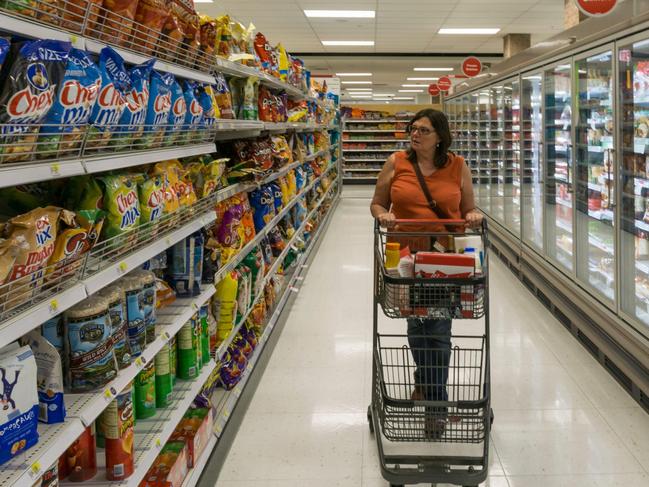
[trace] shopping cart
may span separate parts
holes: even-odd
[[[368,421],[377,441],[382,476],[394,487],[422,483],[447,483],[464,486],[477,486],[486,479],[489,459],[489,436],[493,413],[490,407],[489,310],[487,240],[486,222],[478,229],[465,234],[464,221],[456,220],[435,221],[435,227],[430,227],[432,221],[416,220],[401,220],[396,222],[399,231],[384,230],[375,222],[372,401],[368,409]],[[448,245],[449,238],[459,236],[478,235],[484,250],[481,274],[466,278],[401,278],[386,270],[384,253],[387,241],[414,241],[429,248],[436,242]],[[409,336],[405,334],[384,334],[379,332],[379,306],[388,318],[484,319],[484,329],[478,324],[480,334]],[[387,454],[384,439],[396,446],[405,447],[406,453]],[[421,232],[425,228],[446,228],[446,232]],[[450,339],[450,352],[443,344]],[[414,455],[411,450],[421,450]]]

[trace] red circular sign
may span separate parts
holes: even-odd
[[[438,96],[440,93],[440,87],[435,83],[431,84],[430,84],[428,88],[428,93],[433,96]]]
[[[444,76],[439,79],[437,83],[438,87],[440,90],[445,92],[449,90],[451,88],[452,84],[451,80],[448,76]]]
[[[618,0],[575,0],[580,10],[587,15],[592,16],[600,16],[605,15],[611,12],[618,4]]]
[[[481,72],[482,68],[482,62],[477,58],[472,56],[465,59],[462,64],[462,71],[466,76],[471,77],[477,76]]]

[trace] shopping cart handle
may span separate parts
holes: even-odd
[[[466,223],[466,220],[462,219],[396,219],[394,224],[429,224],[458,225],[462,225]]]

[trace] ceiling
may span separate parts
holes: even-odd
[[[499,58],[484,55],[503,53],[503,36],[509,33],[530,33],[533,45],[563,30],[564,0],[279,0],[215,0],[211,3],[197,3],[199,12],[214,16],[226,13],[244,23],[253,22],[272,44],[281,42],[289,52],[299,53],[311,71],[318,74],[334,74],[338,72],[372,72],[372,77],[341,78],[345,80],[372,80],[375,93],[393,93],[404,96],[417,95],[412,93],[398,93],[398,89],[417,89],[402,87],[401,84],[427,84],[431,81],[406,81],[407,77],[437,77],[440,73],[413,72],[413,67],[453,67],[458,74],[462,59],[468,54],[478,54],[484,63],[498,62]],[[303,9],[376,10],[376,18],[357,19],[306,18]],[[496,27],[502,29],[495,35],[440,35],[436,32],[443,27]],[[374,47],[334,47],[321,45],[325,40],[374,41]],[[368,85],[343,85],[349,87],[367,87]],[[426,54],[443,54],[444,56],[426,56]]]

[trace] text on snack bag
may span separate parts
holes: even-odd
[[[63,124],[73,124],[87,120],[98,96],[101,85],[101,80],[97,80],[93,85],[85,86],[78,81],[74,80],[67,80],[64,84],[59,95],[59,101],[64,110],[62,121]]]
[[[133,190],[125,194],[119,194],[116,199],[118,210],[122,217],[120,228],[125,228],[133,225],[141,215],[138,206],[138,201],[136,193]]]

